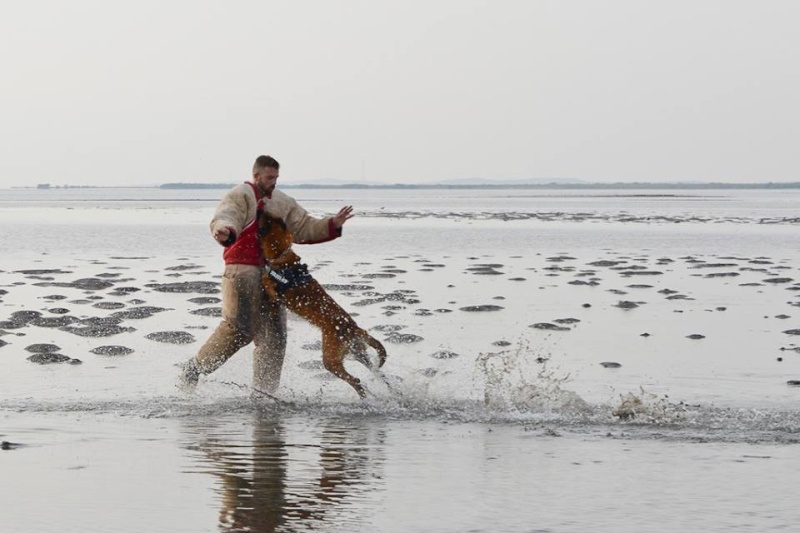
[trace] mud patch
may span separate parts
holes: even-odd
[[[220,285],[218,282],[198,281],[194,281],[190,282],[181,282],[161,284],[147,284],[145,286],[158,292],[173,293],[188,293],[211,294],[215,294],[220,292]]]
[[[461,307],[460,310],[467,312],[490,312],[499,311],[504,309],[504,307],[496,305],[486,304],[485,305],[469,306]]]
[[[189,344],[195,342],[195,337],[189,333],[181,331],[161,331],[148,334],[144,337],[148,339],[163,343],[176,344]]]
[[[94,348],[90,350],[91,353],[99,355],[112,356],[123,356],[128,355],[134,352],[134,350],[130,348],[124,346],[114,345],[107,345]]]

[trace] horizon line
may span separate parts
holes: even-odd
[[[281,188],[296,189],[305,188],[328,189],[464,189],[517,188],[567,188],[571,189],[592,188],[634,188],[638,187],[651,188],[700,188],[704,187],[721,188],[800,188],[800,181],[784,182],[769,181],[751,182],[699,181],[683,182],[679,181],[661,182],[646,181],[622,182],[557,181],[551,182],[495,182],[487,181],[476,183],[426,182],[422,183],[370,183],[352,182],[330,183],[321,182],[281,183]],[[166,189],[213,189],[232,188],[241,182],[167,182],[153,185],[56,185],[45,183],[28,186],[10,186],[9,189],[32,189],[41,190],[64,189],[145,189],[149,188]]]

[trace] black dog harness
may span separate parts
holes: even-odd
[[[305,285],[313,279],[309,272],[306,264],[300,263],[296,263],[289,266],[275,270],[267,263],[264,268],[267,274],[271,279],[275,281],[276,286],[276,290],[280,295],[292,288]]]

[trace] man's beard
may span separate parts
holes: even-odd
[[[258,186],[263,196],[270,198],[275,188],[275,185],[270,185],[272,186],[265,187],[259,184]]]

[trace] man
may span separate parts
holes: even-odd
[[[263,210],[282,218],[293,235],[294,242],[304,244],[325,242],[341,237],[343,224],[353,216],[352,206],[345,206],[334,216],[321,219],[310,216],[294,199],[275,188],[279,175],[279,164],[273,157],[262,155],[255,160],[252,173],[253,180],[234,187],[221,199],[210,225],[213,238],[224,247],[223,256],[225,268],[222,280],[222,322],[194,357],[184,364],[178,385],[185,390],[193,390],[201,374],[209,374],[218,368],[240,349],[252,341],[255,345],[253,360],[253,387],[258,391],[275,394],[279,386],[286,345],[286,311],[281,305],[267,300],[261,281],[263,261],[258,240],[257,216]]]

